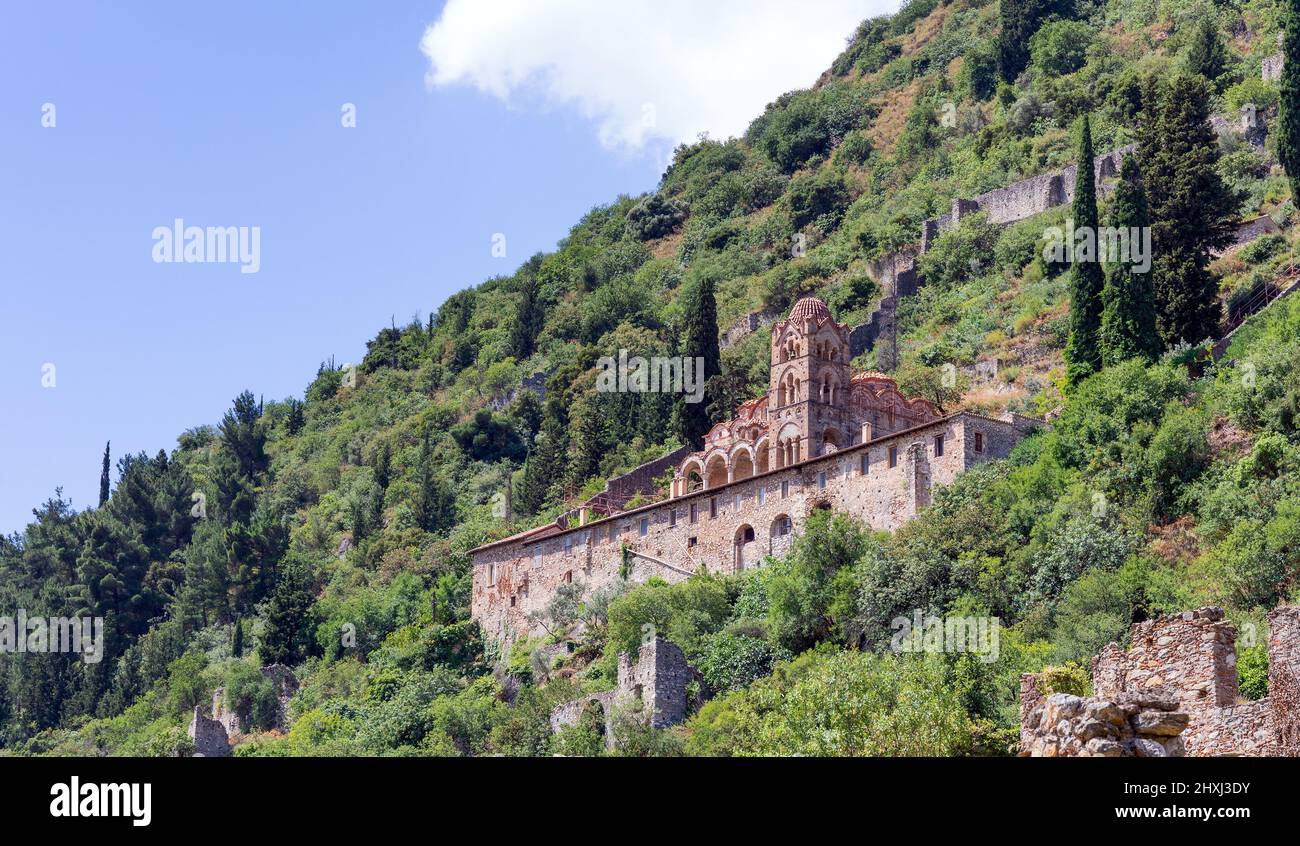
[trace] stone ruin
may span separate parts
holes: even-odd
[[[652,728],[661,729],[683,722],[688,716],[693,705],[688,687],[699,675],[688,663],[682,650],[673,643],[659,636],[642,644],[635,663],[626,652],[619,655],[618,680],[615,690],[587,695],[553,709],[550,717],[551,731],[556,733],[566,726],[577,725],[587,708],[598,708],[603,722],[606,747],[612,748],[614,741],[614,722],[615,708],[636,711]]]
[[[1094,754],[1086,745],[1099,735],[1083,738],[1083,725],[1108,703],[1129,711],[1133,706],[1171,713],[1168,702],[1188,717],[1181,741],[1188,756],[1300,756],[1300,606],[1282,606],[1268,614],[1268,697],[1250,702],[1239,697],[1236,651],[1236,630],[1219,608],[1209,607],[1167,616],[1133,625],[1128,650],[1112,642],[1092,662],[1094,697],[1067,704],[1060,694],[1043,699],[1034,674],[1023,675],[1021,693],[1021,754]],[[1151,719],[1140,710],[1128,717],[1133,722],[1134,755],[1155,749],[1135,741],[1149,737],[1138,730]],[[1173,728],[1170,717],[1162,725]],[[1089,724],[1085,733],[1096,730]]]
[[[1146,694],[1124,694],[1115,701],[1092,697],[1086,698],[1060,692],[1043,698],[1033,673],[1022,676],[1021,757],[1180,757],[1186,754],[1182,735],[1190,720],[1188,713],[1179,711],[1176,701]]]
[[[212,694],[211,717],[205,717],[200,706],[194,706],[192,720],[187,733],[195,743],[195,757],[223,757],[229,755],[231,738],[246,733],[252,725],[251,713],[225,708],[225,688],[217,687]],[[273,664],[261,669],[263,677],[270,679],[274,688],[277,702],[273,728],[282,731],[287,728],[287,709],[289,701],[298,689],[299,683],[295,675],[288,667],[281,664]]]

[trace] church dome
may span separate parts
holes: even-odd
[[[831,312],[826,304],[819,298],[810,296],[802,298],[796,302],[791,311],[789,319],[801,322],[808,319],[812,319],[819,322],[823,320],[832,318]]]

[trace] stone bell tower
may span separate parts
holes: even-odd
[[[849,400],[850,382],[848,327],[835,321],[827,305],[816,297],[804,297],[796,303],[787,319],[774,324],[772,328],[769,409],[768,467],[777,468],[843,448],[851,443]]]

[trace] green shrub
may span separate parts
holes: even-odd
[[[684,220],[688,212],[688,207],[680,201],[665,199],[661,194],[655,193],[644,198],[628,212],[626,223],[628,232],[631,237],[644,241],[668,235]]]

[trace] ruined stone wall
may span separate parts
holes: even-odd
[[[1300,755],[1300,614],[1300,608],[1287,606],[1276,609],[1268,617],[1269,697],[1255,701],[1239,700],[1234,626],[1224,619],[1221,608],[1207,607],[1137,624],[1131,628],[1131,647],[1126,651],[1113,643],[1104,648],[1092,664],[1093,682],[1097,697],[1112,700],[1131,695],[1151,695],[1173,700],[1190,717],[1184,739],[1189,756],[1253,755]],[[1035,701],[1022,685],[1022,723]]]
[[[771,325],[779,318],[779,314],[766,310],[760,310],[748,314],[738,320],[725,330],[719,340],[719,348],[725,349],[761,328]]]
[[[227,730],[219,721],[203,716],[200,706],[194,706],[192,718],[187,734],[195,744],[194,755],[198,757],[227,757],[230,752]]]
[[[1293,757],[1300,756],[1300,607],[1283,605],[1268,615],[1268,646],[1269,666],[1267,699],[1273,732],[1274,754]]]
[[[627,653],[620,653],[616,690],[586,695],[577,700],[557,706],[550,715],[551,731],[555,733],[567,726],[576,725],[587,708],[599,705],[604,715],[607,747],[612,743],[615,709],[639,710],[640,714],[652,727],[660,729],[681,723],[689,716],[692,704],[688,696],[688,684],[699,676],[688,663],[683,652],[676,644],[657,636],[641,645],[635,663]]]
[[[1264,59],[1262,65],[1262,80],[1272,82],[1279,82],[1281,78],[1285,62],[1285,53],[1279,52]]]
[[[1037,688],[1037,678],[1030,673],[1022,676],[1022,707],[1020,757],[1182,757],[1185,753],[1183,733],[1189,722],[1189,714],[1179,711],[1175,701],[1146,693],[1126,693],[1114,700],[1097,697],[1086,698],[1059,692],[1043,698]],[[1024,708],[1027,696],[1032,699],[1032,707]]]
[[[1016,423],[963,412],[915,429],[888,435],[786,468],[696,492],[578,526],[489,545],[473,551],[472,613],[488,638],[503,642],[542,628],[528,619],[530,614],[542,615],[554,592],[564,583],[581,582],[588,592],[608,586],[620,577],[623,544],[637,551],[629,576],[636,582],[655,576],[678,582],[702,567],[719,574],[757,566],[764,555],[781,553],[815,508],[825,507],[849,513],[879,530],[893,530],[914,516],[918,500],[927,499],[929,486],[949,484],[973,463],[1006,456],[1024,432]],[[908,463],[908,449],[916,443],[925,459]],[[936,455],[936,436],[943,436],[943,456]],[[927,491],[917,486],[918,478],[925,480]],[[862,455],[868,456],[863,474]]]
[[[1061,170],[1028,178],[977,196],[971,199],[955,199],[949,214],[928,220],[923,224],[922,239],[922,251],[927,250],[939,233],[959,224],[961,219],[977,211],[983,211],[990,223],[1004,225],[1026,219],[1072,201],[1077,177],[1077,165],[1071,165]],[[1097,157],[1094,162],[1094,172],[1103,197],[1110,190],[1106,182],[1118,175],[1124,159],[1136,149],[1135,145],[1129,145]]]
[[[637,661],[634,665],[626,653],[619,656],[618,693],[633,703],[639,698],[645,716],[653,728],[663,728],[683,722],[688,715],[689,707],[687,686],[696,676],[678,645],[659,637],[641,645]]]

